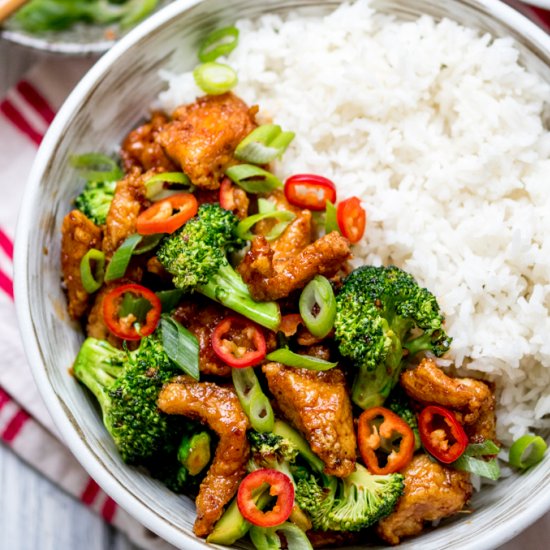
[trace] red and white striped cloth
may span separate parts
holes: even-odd
[[[0,208],[0,331],[0,352],[3,358],[0,374],[0,440],[26,462],[81,502],[95,511],[107,521],[124,531],[138,546],[153,550],[168,550],[174,548],[147,530],[117,505],[84,470],[64,445],[40,397],[26,361],[15,320],[15,310],[13,302],[13,240],[17,216],[25,183],[38,147],[57,110],[69,92],[89,67],[90,61],[62,59],[45,62],[36,66],[0,100],[0,162],[3,186],[9,186],[9,192],[4,193]]]
[[[152,534],[119,507],[82,468],[65,447],[42,402],[27,364],[17,328],[14,322],[15,312],[13,301],[13,240],[17,215],[24,186],[37,149],[59,106],[90,65],[88,60],[53,59],[36,65],[23,80],[16,84],[0,102],[0,166],[2,170],[1,185],[9,186],[9,192],[3,193],[0,205],[0,329],[0,353],[3,359],[0,371],[0,439],[25,461],[99,514],[108,522],[124,530],[135,543],[150,550],[167,550],[173,547]],[[509,0],[510,4],[524,11],[546,30],[550,31],[550,13],[536,8],[529,8],[514,0]]]

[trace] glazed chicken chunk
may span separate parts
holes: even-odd
[[[211,341],[211,337],[215,327],[221,321],[228,315],[227,310],[218,304],[210,301],[202,300],[197,297],[180,304],[173,313],[173,317],[195,335],[199,344],[199,368],[201,373],[222,376],[229,376],[231,373],[231,368],[222,361],[215,353]]]
[[[451,469],[430,460],[427,455],[421,454],[415,456],[406,468],[401,472],[405,478],[404,494],[400,499],[396,508],[390,515],[380,521],[377,527],[377,531],[380,537],[392,545],[399,544],[402,538],[419,534],[422,530],[425,522],[438,520],[452,515],[462,510],[470,498],[473,489],[469,479],[469,473]]]
[[[137,218],[143,208],[147,206],[146,191],[144,183],[149,177],[157,172],[155,169],[142,175],[138,168],[133,168],[126,176],[126,177],[117,183],[114,196],[106,219],[105,232],[103,242],[103,250],[108,260],[128,236],[136,232],[136,224]]]
[[[286,297],[295,290],[301,289],[318,274],[330,277],[336,274],[343,266],[350,256],[349,242],[336,231],[320,238],[307,246],[284,262],[283,266],[277,271],[274,266],[274,250],[262,235],[257,237],[253,240],[250,249],[237,269],[247,284],[251,294],[255,300],[260,301],[276,300]]]
[[[351,404],[343,372],[337,368],[322,372],[296,368],[286,367],[278,363],[267,363],[262,369],[266,377],[270,391],[275,397],[278,406],[283,414],[306,438],[312,449],[325,463],[325,472],[340,477],[345,477],[355,471],[356,443]]]
[[[155,139],[173,161],[180,165],[182,170],[191,180],[193,184],[201,188],[214,189],[219,188],[225,169],[235,162],[233,154],[236,147],[256,126],[255,119],[257,108],[250,108],[240,99],[231,93],[226,93],[221,95],[200,97],[195,103],[178,108],[173,115],[173,120],[162,128]]]
[[[123,166],[126,172],[130,172],[132,168],[137,167],[143,171],[147,171],[153,168],[158,168],[165,172],[176,171],[176,166],[165,154],[160,144],[156,142],[156,136],[168,122],[168,118],[162,113],[154,112],[149,122],[131,131],[123,142],[121,150],[121,155]]]
[[[194,526],[196,536],[205,537],[210,534],[216,522],[221,516],[226,505],[236,493],[239,483],[246,473],[246,466],[250,453],[246,432],[249,427],[249,421],[242,409],[236,394],[232,388],[219,386],[209,382],[198,382],[183,375],[165,386],[159,395],[158,406],[164,413],[184,415],[208,425],[220,438],[213,461],[206,476],[202,482],[196,500],[197,516]]]
[[[269,195],[266,199],[274,204],[277,210],[292,212],[296,216],[289,224],[278,238],[270,242],[271,249],[273,250],[273,268],[276,272],[280,272],[289,261],[311,243],[312,237],[312,219],[310,210],[303,210],[290,204],[281,190],[276,190]],[[257,223],[255,227],[255,232],[259,235],[267,235],[278,221],[271,219],[267,219]]]
[[[495,397],[489,385],[482,381],[470,378],[452,378],[446,375],[436,364],[432,359],[425,358],[416,368],[406,371],[401,375],[400,382],[407,393],[413,400],[418,401],[425,405],[440,405],[451,409],[457,413],[457,417],[464,425],[465,430],[472,442],[481,442],[486,439],[495,440],[496,434]]]
[[[78,210],[74,210],[65,216],[62,226],[61,260],[63,280],[67,290],[69,315],[74,319],[78,319],[87,311],[89,300],[89,295],[83,288],[80,272],[80,266],[83,256],[92,248],[99,248],[102,236],[101,229]]]

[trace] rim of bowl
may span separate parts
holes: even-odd
[[[66,444],[79,462],[102,488],[123,508],[141,523],[172,544],[186,550],[202,550],[212,546],[151,514],[149,507],[132,494],[116,479],[115,475],[96,459],[68,418],[54,390],[49,384],[42,360],[39,342],[35,333],[30,311],[27,259],[29,247],[29,230],[35,219],[31,208],[24,205],[34,205],[33,197],[40,192],[41,179],[50,158],[50,154],[71,118],[72,113],[79,108],[81,100],[117,58],[150,32],[205,0],[182,0],[168,5],[141,23],[127,34],[92,67],[69,95],[47,132],[35,158],[25,190],[17,225],[14,261],[14,284],[16,311],[26,355],[42,398]],[[493,548],[514,537],[542,516],[550,507],[550,492],[542,492],[498,531],[487,529],[476,541],[462,546],[460,550],[479,550]],[[525,16],[499,0],[472,0],[495,18],[519,30],[524,37],[550,53],[550,36]]]
[[[63,42],[65,41],[49,40],[41,37],[33,36],[25,32],[12,29],[3,29],[0,33],[1,38],[19,46],[52,54],[56,54],[70,56],[90,56],[102,54],[108,50],[115,44],[115,40],[99,40],[94,42],[82,43],[71,41]]]

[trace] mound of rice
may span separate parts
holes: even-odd
[[[355,264],[394,264],[408,271],[436,295],[447,318],[447,327],[454,340],[450,357],[460,373],[470,373],[496,382],[498,393],[498,437],[507,444],[530,429],[550,428],[550,344],[550,134],[543,124],[545,101],[550,95],[550,86],[518,64],[519,53],[512,39],[495,39],[447,20],[437,22],[428,16],[409,23],[375,12],[365,0],[343,6],[324,18],[266,16],[256,21],[239,21],[240,44],[226,61],[238,71],[239,83],[234,92],[250,104],[260,105],[260,122],[273,121],[297,136],[275,170],[282,179],[294,173],[317,173],[329,177],[337,184],[339,200],[354,195],[361,197],[369,216],[365,240],[354,249]],[[168,112],[200,95],[191,75],[164,75],[170,87],[159,99]]]

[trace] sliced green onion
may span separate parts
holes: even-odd
[[[157,297],[160,299],[162,307],[162,313],[168,313],[172,311],[178,304],[181,299],[185,294],[185,291],[178,289],[171,289],[173,290],[168,290],[156,292]]]
[[[166,353],[171,360],[186,373],[195,379],[199,381],[199,346],[197,338],[188,330],[168,315],[163,313],[160,322],[163,346]]]
[[[265,213],[259,213],[248,217],[239,222],[236,231],[236,233],[241,239],[252,240],[255,236],[251,231],[253,226],[260,221],[267,219],[275,219],[280,222],[264,237],[269,241],[276,239],[281,234],[291,221],[295,219],[295,214],[289,211],[283,210]]]
[[[527,434],[516,440],[512,445],[509,452],[509,462],[511,466],[520,469],[525,470],[540,462],[542,460],[547,449],[547,445],[543,437]]]
[[[106,155],[98,153],[88,153],[80,155],[73,155],[70,159],[70,165],[79,170],[82,177],[88,181],[101,182],[115,181],[121,178],[123,174],[116,161]]]
[[[237,147],[234,154],[237,159],[254,164],[266,164],[281,156],[285,151],[295,136],[294,132],[287,131],[283,131],[279,125],[271,124],[267,124],[258,127],[242,140]]]
[[[306,327],[316,338],[323,338],[332,330],[336,316],[336,302],[334,293],[330,282],[324,276],[318,275],[306,285],[302,292],[299,301],[299,311]]]
[[[165,235],[163,234],[152,234],[150,235],[141,235],[141,240],[133,251],[133,255],[140,255],[150,251],[156,248],[159,243]]]
[[[230,26],[213,31],[204,39],[200,46],[198,53],[199,60],[203,63],[214,61],[221,56],[227,55],[233,51],[238,45],[239,31],[236,27]]]
[[[102,285],[104,279],[105,255],[102,251],[92,248],[82,258],[80,265],[80,270],[81,280],[84,290],[89,294],[91,294],[98,290]]]
[[[485,440],[484,442],[480,443],[469,444],[466,449],[465,452],[466,455],[476,457],[482,456],[495,455],[499,453],[500,447],[491,440]]]
[[[193,187],[189,178],[183,172],[164,172],[166,173],[155,174],[145,182],[146,192],[146,197],[151,199],[161,193],[165,188],[165,183],[173,183],[189,187]]]
[[[238,82],[237,74],[234,69],[227,65],[215,62],[209,62],[198,66],[194,69],[193,74],[196,83],[205,93],[212,95],[220,95],[232,89]]]
[[[261,214],[275,212],[277,208],[276,209],[276,204],[272,201],[268,199],[260,198],[258,198],[258,212]]]
[[[132,26],[143,19],[153,11],[159,0],[131,0],[127,2],[125,7],[124,5],[124,15],[120,21],[120,26],[124,29]]]
[[[127,237],[127,238],[114,253],[107,268],[105,276],[105,281],[107,282],[121,278],[125,274],[134,250],[141,241],[142,235],[134,234]]]
[[[337,366],[338,362],[331,362],[312,356],[297,354],[286,348],[282,348],[272,352],[266,356],[267,360],[278,362],[288,366],[309,369],[309,370],[324,371],[329,370]]]
[[[230,167],[226,170],[226,174],[234,183],[238,185],[246,191],[250,193],[263,193],[270,192],[283,186],[282,182],[275,176],[269,172],[252,164],[241,164]]]
[[[293,550],[313,550],[313,547],[305,532],[296,525],[290,522],[286,522],[278,526],[270,528],[265,528],[254,525],[250,526],[249,536],[256,550],[281,550],[283,546],[281,539],[277,533],[281,533],[284,537],[285,543],[284,547]]]
[[[469,472],[473,474],[493,480],[499,479],[500,475],[500,469],[497,460],[494,458],[488,461],[470,456],[468,456],[466,452],[455,461],[450,464],[451,467],[458,470]]]
[[[232,368],[232,375],[233,383],[243,410],[248,417],[253,429],[259,432],[271,432],[274,427],[274,413],[268,398],[263,391],[252,366],[246,368]]]
[[[222,545],[231,545],[246,535],[250,528],[251,524],[245,520],[239,510],[236,497],[226,509],[221,517],[215,525],[213,531],[207,538],[207,542]],[[252,491],[252,500],[259,510],[263,510],[272,500],[267,484],[264,488],[260,488],[260,491]]]
[[[334,231],[340,232],[339,226],[337,220],[337,210],[335,204],[327,200],[326,203],[325,226],[325,233],[328,234]]]

